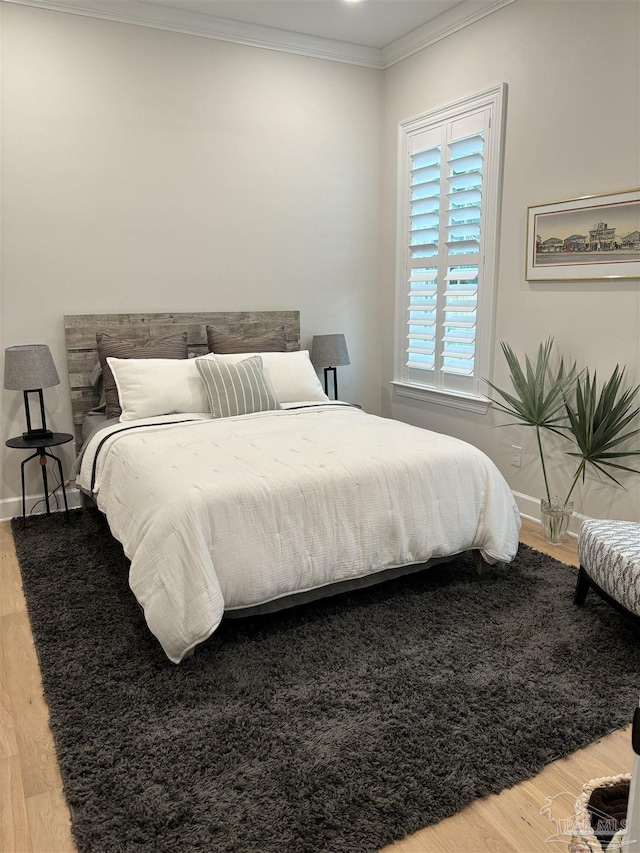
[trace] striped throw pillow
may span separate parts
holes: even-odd
[[[256,412],[282,409],[280,405],[270,389],[264,376],[261,356],[254,356],[234,364],[220,363],[210,358],[200,358],[196,360],[198,369],[203,379],[207,392],[211,413],[214,418],[228,417]]]
[[[187,331],[182,331],[163,338],[149,341],[145,343],[133,340],[120,339],[105,333],[96,334],[96,340],[99,359],[103,375],[107,418],[115,418],[120,416],[122,412],[119,400],[118,391],[114,376],[107,361],[108,357],[123,359],[131,358],[140,359],[145,358],[184,359],[188,358],[187,337]]]

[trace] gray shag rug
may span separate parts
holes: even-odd
[[[547,763],[631,722],[640,684],[640,629],[591,593],[582,609],[571,603],[576,571],[522,545],[514,564],[477,576],[468,556],[416,575],[274,615],[226,621],[193,658],[177,667],[169,662],[147,627],[127,583],[128,563],[99,512],[74,511],[68,525],[61,514],[30,518],[25,530],[14,520],[13,531],[67,799],[73,811],[73,833],[79,851],[124,851],[240,853],[368,853],[459,810],[475,798],[497,792],[535,774]]]

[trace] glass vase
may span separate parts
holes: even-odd
[[[574,502],[562,503],[558,497],[554,497],[551,502],[541,498],[541,518],[544,536],[547,543],[554,545],[562,544],[566,535],[568,527],[573,511]]]

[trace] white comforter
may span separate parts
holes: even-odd
[[[186,415],[154,418],[132,424],[118,424],[98,432],[87,447],[77,482],[84,491],[91,491],[130,560],[130,586],[144,610],[147,624],[174,663],[215,631],[225,611],[242,608],[390,568],[478,548],[488,562],[511,561],[517,550],[520,518],[509,487],[490,459],[475,447],[454,438],[363,413],[355,408],[329,404],[215,420]]]

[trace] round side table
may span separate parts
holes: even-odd
[[[26,525],[26,504],[24,466],[28,462],[38,456],[41,467],[44,489],[44,495],[47,516],[51,514],[49,499],[48,483],[46,467],[47,456],[57,462],[60,478],[60,482],[64,503],[66,520],[69,521],[69,513],[64,479],[61,460],[52,453],[48,452],[47,448],[64,444],[73,440],[73,435],[66,433],[53,433],[50,438],[39,437],[32,439],[27,439],[22,436],[10,438],[5,443],[8,448],[27,450],[36,450],[33,454],[22,461],[21,466],[22,508],[22,526]]]

